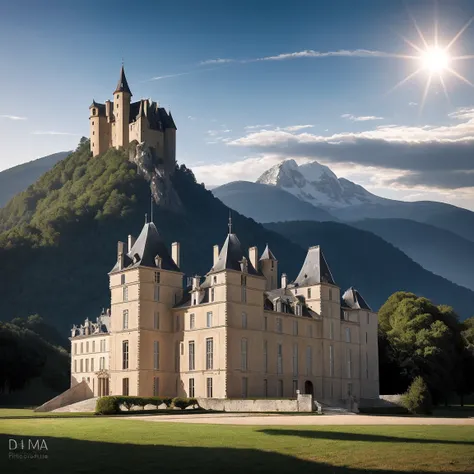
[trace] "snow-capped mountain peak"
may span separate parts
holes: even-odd
[[[341,208],[364,203],[372,203],[384,201],[384,199],[373,195],[362,187],[346,179],[337,177],[330,168],[315,161],[299,165],[294,160],[290,159],[281,162],[271,168],[261,175],[257,182],[263,184],[276,186],[294,195],[300,199],[316,206],[331,209]]]

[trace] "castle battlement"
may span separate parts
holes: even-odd
[[[154,150],[156,156],[164,163],[170,163],[170,169],[174,169],[176,158],[176,127],[170,111],[169,113],[157,103],[149,99],[143,99],[131,103],[132,94],[126,78],[123,65],[118,83],[113,95],[113,100],[108,100],[103,103],[93,101],[89,108],[90,112],[90,134],[91,150],[94,157],[113,147],[118,148],[127,146],[134,141],[141,143],[146,142],[148,146]]]

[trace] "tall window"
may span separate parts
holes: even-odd
[[[90,352],[89,351],[89,343],[87,340],[86,345],[86,353]]]
[[[195,387],[194,378],[190,378],[188,383],[189,385],[188,396],[191,398],[195,397]]]
[[[351,333],[350,328],[345,328],[345,330],[346,342],[349,343],[351,342]]]
[[[195,329],[195,314],[193,313],[191,314],[190,315],[190,329]]]
[[[159,330],[160,328],[160,313],[157,311],[155,311],[154,314],[154,321],[153,326],[155,330]]]
[[[282,345],[283,344],[279,343],[277,345],[277,374],[282,374],[283,372],[283,356]]]
[[[106,343],[105,339],[102,339],[100,342],[100,352],[105,352],[106,350]]]
[[[368,355],[367,351],[365,355],[366,363],[366,377],[368,380],[369,376],[369,364]]]
[[[84,369],[83,364],[83,359],[81,359],[80,362],[80,371],[81,373],[85,371],[82,369]]]
[[[159,377],[154,377],[153,382],[153,396],[158,396],[159,394]]]
[[[282,333],[282,318],[276,318],[276,329],[278,333]]]
[[[247,301],[247,290],[246,286],[242,286],[241,289],[241,301],[244,303],[248,302]]]
[[[206,341],[206,370],[212,370],[213,368],[213,338],[207,338]]]
[[[215,298],[215,292],[214,288],[211,288],[211,294],[210,301],[213,302],[214,302]]]
[[[153,364],[154,371],[155,370],[159,370],[159,341],[154,341]]]
[[[329,339],[334,339],[334,323],[331,319],[329,329]]]
[[[180,343],[181,342],[177,341],[175,343],[175,372],[179,372],[180,370]]]
[[[155,272],[154,277],[154,281],[156,284],[160,284],[160,280],[161,280],[160,276],[160,272]]]
[[[331,344],[329,347],[329,370],[331,378],[333,375],[334,377],[334,360],[333,347]]]
[[[352,351],[353,350],[349,349],[347,351],[347,376],[348,378],[352,378]]]
[[[332,292],[332,288],[329,288],[329,300],[332,301],[333,297]]]
[[[121,277],[121,284],[124,285],[126,281],[126,279],[125,281],[126,278],[125,274],[122,274]]]
[[[264,316],[264,331],[267,331],[268,329],[268,317],[266,316]]]
[[[306,374],[307,376],[311,376],[312,374],[312,348],[311,346],[307,346],[306,351]]]
[[[264,373],[267,373],[268,371],[268,344],[267,340],[264,340],[263,343],[263,365]]]
[[[124,286],[122,290],[123,292],[123,301],[126,302],[128,301],[128,287],[126,286]]]
[[[206,318],[207,328],[212,327],[212,316],[213,316],[212,312],[207,312]]]
[[[299,344],[295,343],[293,345],[293,374],[294,376],[298,375],[298,345]]]
[[[295,313],[297,316],[301,316],[302,314],[302,306],[300,304],[296,304],[295,307]]]
[[[313,329],[312,324],[309,324],[307,327],[307,336],[311,338],[313,337]]]
[[[310,299],[311,299],[311,288],[308,288],[307,293],[307,298]]]
[[[241,314],[242,320],[242,328],[246,329],[247,327],[247,314],[246,312],[242,312],[242,316]]]
[[[156,285],[154,287],[154,301],[160,301],[160,286]]]
[[[124,396],[128,396],[129,394],[129,378],[123,378],[122,383],[122,395]]]
[[[189,365],[189,369],[190,371],[195,370],[195,342],[193,341],[189,341],[188,346],[188,353]]]
[[[350,396],[352,395],[353,391],[352,387],[352,383],[348,383],[347,386],[347,395]]]
[[[95,352],[95,341],[96,340],[92,341],[92,352]]]
[[[277,396],[279,397],[283,397],[283,380],[279,379],[277,383]]]
[[[292,387],[293,395],[295,396],[297,395],[298,385],[298,380],[293,380]]]
[[[370,322],[370,315],[367,311],[367,316],[366,314],[367,318],[367,324],[371,323]]]
[[[243,371],[247,371],[248,367],[248,340],[244,337],[241,341],[241,370]]]
[[[365,343],[368,344],[368,334],[366,331],[365,336]]]
[[[293,321],[293,335],[296,336],[298,335],[298,321]]]
[[[91,372],[94,372],[94,358],[91,358]]]
[[[212,398],[213,396],[213,387],[212,378],[207,378],[206,382],[207,390],[206,389],[207,394],[207,398]]]
[[[128,369],[129,367],[129,341],[123,341],[122,345],[123,361],[123,369]]]
[[[265,399],[267,396],[268,398],[268,381],[269,380],[265,379],[263,381],[263,391]]]
[[[89,359],[85,359],[85,372],[89,372]]]
[[[99,369],[101,370],[105,369],[105,357],[100,357],[99,362]]]
[[[77,372],[77,360],[74,360],[74,372]]]
[[[248,379],[247,377],[243,377],[242,380],[242,398],[247,398],[248,394]]]
[[[83,352],[83,342],[81,342],[80,347],[80,351],[82,355]]]
[[[123,313],[123,329],[128,329],[129,317],[129,312],[128,310],[124,310]]]

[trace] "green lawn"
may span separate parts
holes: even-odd
[[[474,472],[474,426],[374,426],[261,427],[159,423],[103,417],[33,418],[0,419],[0,472],[9,474],[22,473],[98,473],[102,474],[131,473],[162,474],[187,473],[200,474],[303,473],[340,474],[373,472],[381,474],[396,473]],[[48,459],[9,460],[8,441],[12,439],[46,439]]]

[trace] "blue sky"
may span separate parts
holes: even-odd
[[[360,183],[376,194],[406,200],[437,199],[474,209],[474,125],[474,87],[444,70],[449,101],[436,74],[421,109],[421,102],[429,73],[426,69],[389,94],[391,89],[423,63],[418,59],[401,59],[394,55],[419,55],[402,37],[423,46],[412,21],[414,17],[429,46],[434,43],[434,18],[439,18],[439,43],[445,45],[474,15],[474,2],[467,0],[438,0],[411,1],[349,0],[280,2],[261,0],[232,2],[212,1],[88,1],[48,0],[47,5],[33,0],[0,1],[0,57],[2,62],[0,116],[0,170],[55,152],[74,148],[82,135],[88,135],[88,107],[93,99],[103,102],[113,94],[123,56],[129,83],[135,99],[150,97],[172,111],[178,128],[178,160],[192,168],[200,181],[212,186],[237,179],[255,180],[261,173],[281,159],[294,158],[301,162],[315,159],[330,166],[337,174]],[[474,54],[474,24],[467,28],[450,50],[452,57]],[[449,65],[470,82],[474,82],[473,60],[454,61]]]

